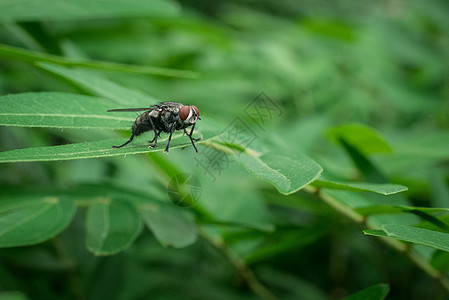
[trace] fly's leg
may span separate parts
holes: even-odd
[[[173,123],[170,130],[170,133],[167,145],[164,151],[164,153],[168,153],[169,147],[173,132],[174,132],[176,123]]]
[[[185,128],[184,129],[184,133],[188,135],[192,144],[194,148],[196,153],[198,153],[198,151],[194,143],[194,141],[198,141],[202,139],[203,138],[193,138],[192,136],[194,129],[194,128],[196,124],[193,124],[192,131],[191,129],[190,134],[188,133],[187,132]]]
[[[146,125],[148,125],[148,123],[139,123],[136,127],[131,136],[129,140],[123,144],[119,146],[112,146],[112,148],[121,148],[128,144],[133,140],[136,135],[135,133],[138,132],[138,128],[141,126]],[[151,124],[152,126],[152,123]]]
[[[119,146],[112,146],[112,148],[121,148],[128,144],[132,141],[135,136],[135,132],[137,132],[137,129],[140,124],[139,124],[134,131],[131,136],[129,140],[123,144]]]
[[[158,133],[155,132],[155,135],[153,139],[148,142],[151,143],[152,143],[157,140],[157,138],[160,134],[161,131],[156,132]]]
[[[184,133],[188,135],[191,140],[196,141],[202,140],[201,136],[200,138],[193,138],[192,135],[193,134],[196,123],[194,123],[190,132],[190,134],[187,133],[186,129],[184,129]]]
[[[154,141],[154,144],[153,145],[149,145],[148,147],[149,149],[154,148],[155,148],[157,144],[157,140],[159,135],[161,131],[157,132],[157,130],[155,128],[151,117],[150,116],[149,121],[150,123],[152,128],[153,128],[155,136],[154,137],[151,141],[148,142],[151,143]]]
[[[112,148],[121,148],[128,144],[133,140],[134,136],[134,134],[132,134],[129,140],[123,144],[119,146],[112,146]]]

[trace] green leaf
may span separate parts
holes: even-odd
[[[148,149],[148,138],[143,137],[135,139],[132,143],[123,148],[113,149],[111,145],[119,145],[124,143],[128,139],[114,139],[63,145],[58,146],[36,147],[0,152],[0,163],[13,162],[48,161],[70,160],[77,159],[93,158],[119,156],[124,156],[143,153],[163,151],[165,148],[168,136],[158,139],[158,144],[156,148]],[[173,134],[170,146],[170,152],[177,148],[187,147],[191,147],[191,143],[188,137],[179,133]],[[204,139],[194,144],[200,144],[216,136],[216,131],[211,131],[195,130],[194,136],[200,136]]]
[[[161,203],[157,204],[153,203],[140,204],[138,208],[144,221],[160,243],[166,246],[172,246],[178,248],[187,246],[195,242],[197,238],[197,232],[196,225],[191,215],[183,208],[176,207],[172,204]]]
[[[24,294],[20,292],[16,291],[7,291],[3,292],[0,292],[0,300],[28,300],[29,298]]]
[[[396,239],[423,245],[446,251],[449,251],[449,234],[435,231],[408,226],[404,225],[389,224],[382,226],[382,230],[380,231],[365,230],[364,233],[369,235],[380,236],[387,236]]]
[[[117,0],[109,0],[106,2],[99,0],[74,0],[70,1],[50,0],[29,0],[25,1],[9,0],[3,0],[0,4],[0,20],[5,21],[27,22],[32,21],[59,21],[110,18],[139,17],[147,17],[151,16],[166,17],[176,16],[179,10],[178,5],[174,2],[166,0],[153,0],[149,1],[139,0],[129,0],[125,2]]]
[[[70,223],[75,211],[75,207],[72,200],[66,197],[47,197],[28,195],[25,196],[21,195],[3,195],[4,199],[0,201],[0,247],[10,247],[36,244],[46,240],[55,236],[59,233]]]
[[[339,182],[323,180],[317,180],[310,184],[317,187],[335,189],[339,190],[358,191],[363,191],[374,192],[379,194],[388,195],[394,194],[408,190],[408,188],[404,186],[395,184],[365,183],[367,182]]]
[[[111,255],[117,253],[126,249],[130,246],[140,233],[142,229],[142,223],[139,215],[131,204],[125,201],[113,200],[109,198],[101,198],[97,203],[90,206],[88,210],[86,224],[87,232],[86,241],[87,249],[96,255]]]
[[[77,60],[43,53],[0,44],[0,58],[7,58],[34,64],[37,62],[47,62],[65,66],[80,67],[101,70],[132,73],[149,74],[163,76],[191,78],[195,78],[198,76],[196,72],[190,71],[164,68],[147,66],[134,65],[88,60]]]
[[[388,214],[409,213],[413,214],[423,219],[445,231],[449,233],[449,225],[441,219],[436,217],[431,214],[434,213],[448,213],[449,209],[445,208],[435,208],[415,207],[400,205],[393,206],[385,205],[374,205],[372,206],[357,208],[356,207],[355,211],[360,214],[365,216],[377,214]]]
[[[340,138],[340,142],[343,146],[348,154],[351,158],[358,169],[362,174],[365,180],[369,182],[383,183],[388,182],[388,180],[381,170],[380,170],[376,164],[372,162],[369,158],[356,147],[349,143],[343,138]]]
[[[11,126],[36,127],[75,128],[129,129],[135,119],[114,113],[108,113],[107,109],[116,108],[119,104],[111,100],[99,98],[66,93],[52,92],[42,92],[40,93],[35,93],[13,94],[0,97],[0,125]]]
[[[381,230],[364,230],[363,232],[368,235],[370,235],[378,237],[388,237],[388,235],[385,231]]]
[[[372,205],[370,206],[361,207],[355,209],[356,212],[362,215],[366,216],[378,214],[394,214],[412,211],[413,210],[417,210],[422,211],[428,213],[435,213],[442,212],[449,213],[449,208],[433,208],[421,207],[417,207],[398,205]]]
[[[89,91],[98,96],[115,100],[116,103],[129,107],[147,107],[160,101],[150,96],[139,91],[124,87],[107,79],[100,75],[90,70],[85,70],[60,66],[55,64],[49,63],[41,62],[36,64],[43,69],[58,75],[72,82],[78,86]]]
[[[341,126],[335,127],[327,131],[328,137],[336,141],[343,139],[354,147],[358,149],[365,154],[376,153],[391,153],[391,148],[385,140],[380,133],[369,127],[361,124],[347,124]]]
[[[432,208],[414,207],[398,205],[399,206],[377,205],[365,207],[360,208],[356,208],[355,211],[360,214],[366,216],[370,215],[389,214],[411,213],[423,219],[436,226],[444,231],[449,232],[449,225],[441,219],[434,216],[431,213],[441,212],[448,213],[449,209],[437,208]]]
[[[385,299],[388,294],[390,289],[388,284],[376,284],[356,293],[345,298],[343,299],[346,300],[381,300]]]
[[[317,179],[322,172],[322,167],[310,158],[298,155],[294,157],[290,157],[270,152],[259,155],[254,153],[249,155],[247,152],[242,152],[234,155],[235,159],[244,166],[252,173],[258,177],[274,185],[280,193],[287,195],[295,192]]]

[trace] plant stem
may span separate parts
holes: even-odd
[[[449,293],[449,279],[441,272],[433,268],[422,256],[417,253],[410,247],[400,241],[389,238],[380,238],[381,241],[398,251],[403,253],[417,266],[431,277],[437,280],[444,289]],[[305,186],[304,191],[314,194],[319,198],[337,211],[363,227],[369,229],[377,229],[367,223],[365,217],[357,213],[349,207],[344,205],[332,196],[324,192],[320,189],[309,186]]]
[[[252,271],[238,255],[229,248],[226,244],[219,240],[215,239],[211,236],[207,234],[203,231],[200,231],[200,235],[207,241],[216,248],[221,251],[224,255],[231,263],[240,275],[246,282],[252,291],[256,294],[262,299],[267,300],[277,300],[278,298],[267,288],[258,280]]]

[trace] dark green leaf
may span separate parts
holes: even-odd
[[[5,292],[0,292],[0,300],[25,300],[29,299],[26,295],[20,292],[12,291],[9,291]]]
[[[388,284],[376,284],[354,294],[343,299],[346,300],[381,300],[385,299],[388,294],[390,289]]]
[[[311,244],[317,241],[318,239],[323,237],[323,231],[315,229],[306,229],[284,230],[278,230],[276,237],[272,240],[265,241],[262,246],[255,249],[244,259],[249,264],[251,264],[271,258],[286,252],[299,249]]]
[[[363,153],[357,148],[345,140],[342,136],[339,141],[343,146],[351,158],[358,169],[362,174],[365,180],[369,182],[380,183],[384,183],[388,181],[386,177],[376,164],[375,164]]]

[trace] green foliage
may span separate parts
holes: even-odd
[[[378,284],[373,286],[372,286],[365,289],[350,296],[345,298],[345,300],[380,300],[385,299],[385,298],[388,294],[389,290],[389,286],[385,284]]]
[[[331,181],[317,180],[312,183],[313,186],[340,190],[357,191],[366,191],[373,192],[385,195],[389,195],[399,193],[407,190],[407,187],[395,184],[381,184],[375,183],[353,182],[337,182]]]
[[[364,233],[371,235],[385,237],[390,237],[401,240],[424,245],[439,249],[446,251],[449,251],[449,234],[426,229],[416,228],[410,226],[402,225],[387,224],[382,226],[382,230],[365,230]]]
[[[247,153],[238,155],[236,160],[245,166],[247,169],[258,177],[271,183],[277,188],[280,193],[288,195],[297,191],[318,178],[322,171],[322,167],[308,157],[301,157],[293,158],[270,152],[268,152],[261,155],[248,155]]]
[[[80,128],[84,129],[95,128],[120,129],[128,129],[132,118],[125,118],[111,115],[106,113],[107,108],[111,106],[111,101],[107,99],[103,99],[64,93],[47,93],[33,93],[9,95],[0,98],[1,108],[1,115],[0,124],[8,126],[41,127],[70,128]]]
[[[140,233],[142,229],[142,223],[137,212],[132,205],[125,201],[105,199],[100,199],[98,203],[90,206],[87,213],[86,226],[87,235],[86,238],[86,245],[89,250],[96,255],[109,255],[117,253],[129,247],[130,245]]]
[[[13,192],[2,192],[2,200],[0,203],[1,227],[0,236],[0,247],[8,247],[37,244],[55,236],[67,227],[71,220],[75,211],[75,207],[72,200],[65,197],[38,196],[31,194],[21,194],[17,191]]]
[[[174,2],[157,0],[153,0],[146,2],[135,0],[129,1],[125,4],[120,1],[109,1],[106,7],[102,1],[94,1],[78,0],[68,4],[57,0],[36,0],[28,1],[26,4],[19,2],[7,0],[1,2],[0,11],[0,19],[10,21],[10,20],[21,21],[41,21],[39,20],[54,21],[79,20],[97,18],[143,17],[144,16],[157,16],[168,17],[176,15],[178,8]]]
[[[214,4],[152,0],[113,1],[79,0],[64,2],[53,0],[24,2],[9,0],[0,3],[0,212],[0,299],[133,299],[160,298],[219,299],[383,299],[388,295],[393,299],[445,299],[449,291],[449,199],[449,137],[447,112],[449,8],[444,0],[426,3],[416,0],[400,3],[316,2],[298,5],[285,1],[219,1]],[[147,148],[153,132],[142,134],[124,148],[111,148],[128,140],[135,112],[106,112],[110,109],[148,107],[160,101],[175,101],[198,106],[201,116],[192,135],[203,138],[196,143],[199,153],[194,153],[189,138],[178,131],[173,135],[168,156],[162,153],[169,137],[163,133],[156,148]],[[168,186],[175,180],[197,178],[175,193],[185,206],[175,204]]]
[[[374,153],[378,153],[391,152],[391,148],[381,135],[373,129],[359,124],[347,124],[330,129],[327,133],[330,138],[336,141],[342,139],[354,146],[362,152],[367,154]]]

